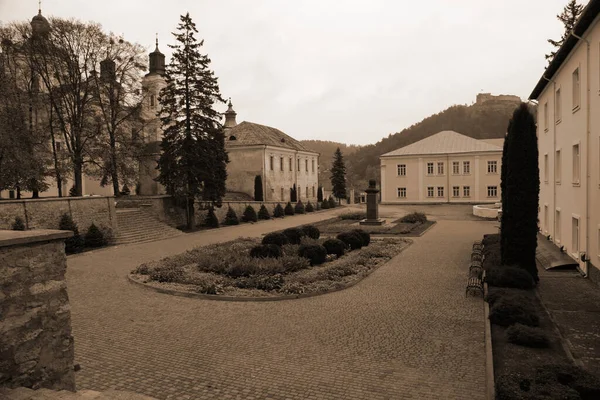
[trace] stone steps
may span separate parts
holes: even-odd
[[[12,389],[0,388],[0,399],[5,400],[85,400],[89,399],[104,400],[157,400],[153,398],[131,392],[112,390],[108,390],[103,392],[99,392],[90,390],[84,390],[73,392],[63,390],[57,391],[46,388],[34,390],[23,387]]]
[[[117,225],[117,233],[115,239],[115,245],[125,244],[140,243],[169,238],[184,235],[182,232],[160,221],[144,210],[138,209],[125,209],[116,209]]]

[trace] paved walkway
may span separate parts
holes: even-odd
[[[484,315],[482,298],[464,297],[465,277],[472,241],[493,230],[493,223],[469,221],[442,221],[402,253],[357,285],[347,290],[310,298],[275,302],[226,302],[176,297],[147,290],[128,283],[126,274],[141,262],[180,252],[196,245],[229,240],[238,236],[255,236],[265,232],[328,217],[337,211],[193,234],[158,242],[110,248],[69,258],[67,275],[77,362],[82,368],[76,375],[78,389],[105,390],[111,388],[133,391],[162,399],[483,399],[485,391]]]

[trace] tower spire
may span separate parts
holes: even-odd
[[[155,38],[156,46],[156,51],[158,51],[158,46],[159,42],[158,37],[158,33],[154,34],[156,35],[156,40]]]
[[[38,11],[41,16],[41,0],[38,0]]]

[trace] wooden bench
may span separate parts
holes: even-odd
[[[478,251],[482,252],[484,247],[483,245],[479,243],[480,244],[474,243],[472,247],[473,252],[474,251]]]
[[[482,263],[483,263],[484,257],[484,256],[482,253],[478,252],[473,252],[471,255],[471,262],[475,262],[476,261]]]
[[[471,276],[468,278],[466,290],[465,295],[466,298],[468,294],[468,293],[472,293],[478,291],[480,292],[482,297],[484,296],[483,280],[480,274],[475,275],[477,276]]]

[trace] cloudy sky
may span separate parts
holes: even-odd
[[[240,122],[244,120],[274,126],[299,139],[322,139],[354,144],[369,144],[411,125],[454,104],[472,104],[477,93],[514,94],[526,100],[546,66],[544,55],[552,49],[545,39],[561,37],[563,26],[556,18],[568,0],[420,0],[168,0],[42,0],[42,13],[46,16],[72,17],[100,22],[105,30],[123,34],[127,40],[144,45],[149,51],[153,51],[155,34],[159,34],[161,51],[169,56],[168,47],[180,15],[189,12],[205,42],[204,50],[210,57],[224,97],[231,97]],[[0,21],[28,20],[37,13],[38,0],[0,0]]]

